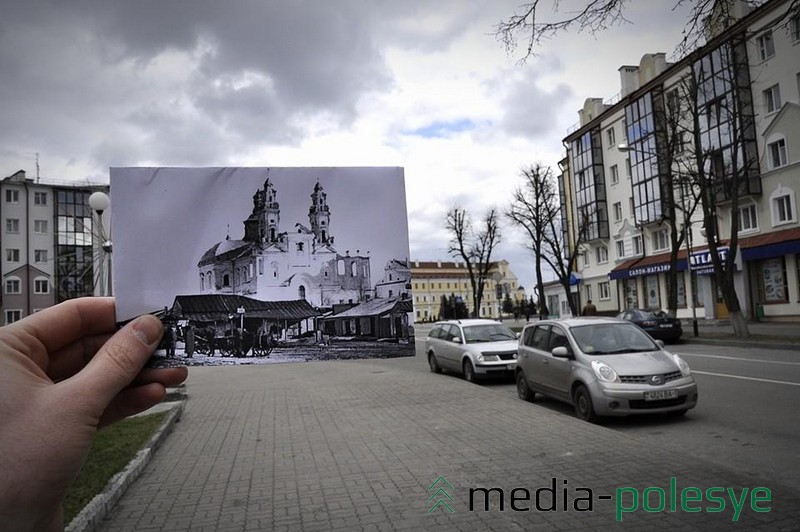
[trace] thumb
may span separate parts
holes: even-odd
[[[76,386],[85,397],[91,397],[97,402],[102,412],[118,394],[134,380],[156,348],[163,335],[163,325],[159,319],[151,315],[143,315],[130,322],[117,332],[102,346],[83,370],[73,377]]]

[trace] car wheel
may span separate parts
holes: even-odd
[[[573,398],[574,406],[577,417],[585,421],[593,423],[597,421],[597,416],[594,410],[590,393],[586,387],[580,384],[575,390]]]
[[[435,356],[432,352],[428,354],[428,360],[430,371],[437,374],[441,374],[442,370],[437,361],[436,360]]]
[[[465,360],[463,364],[463,375],[465,380],[472,383],[477,383],[478,380],[473,365],[470,360]]]
[[[523,371],[519,371],[516,375],[516,387],[519,398],[525,401],[533,402],[535,396],[535,392],[531,390],[524,375]]]

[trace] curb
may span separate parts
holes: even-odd
[[[128,464],[125,468],[110,479],[103,492],[95,496],[73,520],[65,528],[65,532],[94,532],[123,495],[129,486],[134,482],[149,463],[155,452],[180,419],[184,409],[186,401],[185,389],[179,391],[174,395],[184,397],[174,402],[162,424],[145,445]]]

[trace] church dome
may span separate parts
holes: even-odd
[[[224,255],[231,254],[238,254],[233,252],[238,252],[251,245],[251,243],[241,240],[235,240],[227,239],[214,245],[205,252],[198,263],[198,267],[213,263]]]

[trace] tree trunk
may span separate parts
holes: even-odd
[[[734,312],[730,312],[729,316],[731,324],[733,328],[734,334],[737,338],[749,338],[750,335],[746,319],[742,311],[739,310]]]

